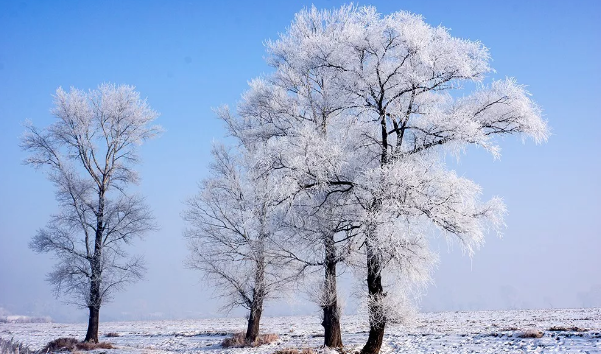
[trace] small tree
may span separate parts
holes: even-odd
[[[127,193],[127,186],[138,181],[138,177],[132,166],[138,162],[137,147],[160,132],[160,127],[149,125],[159,115],[146,104],[132,86],[103,84],[96,90],[85,92],[72,88],[69,93],[60,88],[56,91],[55,104],[52,112],[58,121],[41,131],[28,123],[26,132],[22,139],[22,148],[32,154],[25,161],[37,168],[46,168],[48,177],[57,189],[56,197],[60,207],[59,213],[53,215],[45,228],[39,230],[30,243],[30,247],[37,252],[50,252],[56,256],[58,263],[48,277],[49,282],[54,285],[57,296],[61,294],[70,297],[70,302],[89,309],[89,321],[85,341],[98,342],[99,318],[100,307],[118,289],[141,278],[144,270],[141,257],[129,257],[124,247],[155,228],[151,214],[141,197]]]
[[[237,306],[241,306],[249,310],[245,342],[251,346],[257,340],[265,300],[275,295],[276,290],[281,290],[290,279],[285,273],[286,267],[273,247],[273,238],[280,228],[278,209],[275,204],[277,189],[268,175],[254,175],[246,156],[232,154],[222,146],[215,146],[212,152],[214,160],[210,168],[211,176],[201,181],[199,193],[188,201],[183,217],[191,226],[185,233],[190,253],[187,263],[189,267],[202,271],[206,278],[217,287],[219,294],[225,298],[225,309],[229,310]]]

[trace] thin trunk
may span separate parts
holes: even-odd
[[[332,348],[341,348],[343,345],[341,336],[340,319],[340,310],[338,306],[337,297],[336,251],[333,234],[329,234],[324,237],[325,243],[325,260],[324,299],[324,303],[322,304],[323,316],[322,326],[324,327],[324,346]]]
[[[94,252],[90,260],[91,272],[89,301],[88,305],[89,311],[89,322],[86,336],[84,341],[98,343],[99,319],[99,312],[102,300],[101,295],[102,267],[101,269],[102,249],[102,239],[104,232],[104,203],[105,205],[104,189],[101,188],[98,198],[99,198],[99,204],[96,216],[97,222],[95,235]]]
[[[370,329],[367,342],[361,351],[361,354],[375,354],[379,353],[382,344],[386,322],[386,317],[383,310],[382,301],[385,296],[382,285],[381,270],[381,262],[379,258],[373,254],[371,247],[368,242],[367,247],[367,282],[370,300],[368,307],[370,322]]]

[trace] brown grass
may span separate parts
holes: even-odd
[[[586,329],[574,326],[570,327],[562,326],[554,326],[547,329],[550,331],[566,331],[581,332],[585,332],[588,330]]]
[[[120,337],[120,334],[115,332],[108,332],[110,333],[106,333],[105,336],[106,337]]]
[[[263,334],[259,335],[255,341],[251,343],[247,342],[245,336],[244,331],[239,333],[234,333],[231,337],[225,338],[222,342],[222,346],[228,348],[254,347],[262,345],[271,343],[279,340],[279,336],[276,334]]]
[[[544,332],[539,330],[533,329],[529,329],[527,330],[526,330],[517,334],[517,337],[522,338],[539,338],[543,337],[544,333]]]
[[[54,340],[48,343],[40,352],[45,352],[68,351],[72,352],[76,350],[82,350],[87,351],[97,349],[114,349],[111,343],[105,342],[94,343],[88,342],[80,342],[74,338],[63,337]]]
[[[81,342],[77,344],[76,343],[76,348],[80,350],[86,350],[86,351],[98,349],[114,349],[114,348],[111,343],[107,342],[92,343],[90,342]]]
[[[285,349],[281,349],[273,353],[274,354],[315,354],[315,352],[310,348],[297,349],[291,348],[287,348]]]

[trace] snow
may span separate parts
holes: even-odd
[[[412,326],[388,325],[381,353],[590,353],[601,353],[601,308],[565,309],[425,313],[418,315]],[[165,353],[172,352],[185,353],[201,351],[208,354],[227,353],[245,353],[270,354],[283,348],[312,348],[319,353],[324,353],[320,346],[324,340],[319,318],[310,316],[268,317],[262,321],[262,333],[276,333],[281,337],[278,342],[256,348],[222,348],[220,343],[229,334],[243,330],[245,323],[244,318],[230,318],[166,321],[114,322],[100,322],[101,341],[111,342],[117,349],[101,351],[110,354],[143,353]],[[51,323],[0,323],[0,338],[19,340],[34,349],[40,349],[50,340],[60,337],[84,338],[86,328],[84,323],[71,324]],[[347,349],[360,349],[367,337],[368,326],[362,316],[344,316],[343,321],[343,340]],[[541,338],[521,338],[520,334],[530,330],[539,330],[545,332]],[[120,337],[105,337],[110,332],[118,333]],[[551,331],[552,327],[561,327],[567,330]]]

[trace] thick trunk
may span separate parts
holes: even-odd
[[[382,344],[386,322],[386,318],[382,304],[382,301],[385,296],[382,285],[381,270],[381,260],[371,252],[371,247],[368,242],[367,247],[367,282],[370,300],[368,307],[370,322],[370,329],[367,342],[361,351],[361,354],[375,354],[379,353]]]
[[[260,299],[254,299],[252,305],[249,316],[248,321],[247,329],[245,339],[248,344],[252,344],[256,341],[259,334],[260,326],[260,321],[262,313],[262,308],[263,302],[262,298]]]
[[[324,303],[322,304],[323,316],[322,326],[324,327],[324,346],[332,348],[340,348],[343,346],[342,342],[340,324],[340,310],[338,305],[337,296],[336,252],[333,234],[325,236],[325,264],[324,295],[323,293]]]
[[[99,339],[98,340],[99,324],[99,314],[100,306],[89,306],[89,320],[87,332],[86,336],[84,340],[85,342],[89,342],[98,343]]]
[[[340,322],[340,314],[338,309],[337,302],[331,304],[323,307],[323,320],[322,324],[324,327],[324,346],[332,348],[339,348],[343,347],[341,335]]]

